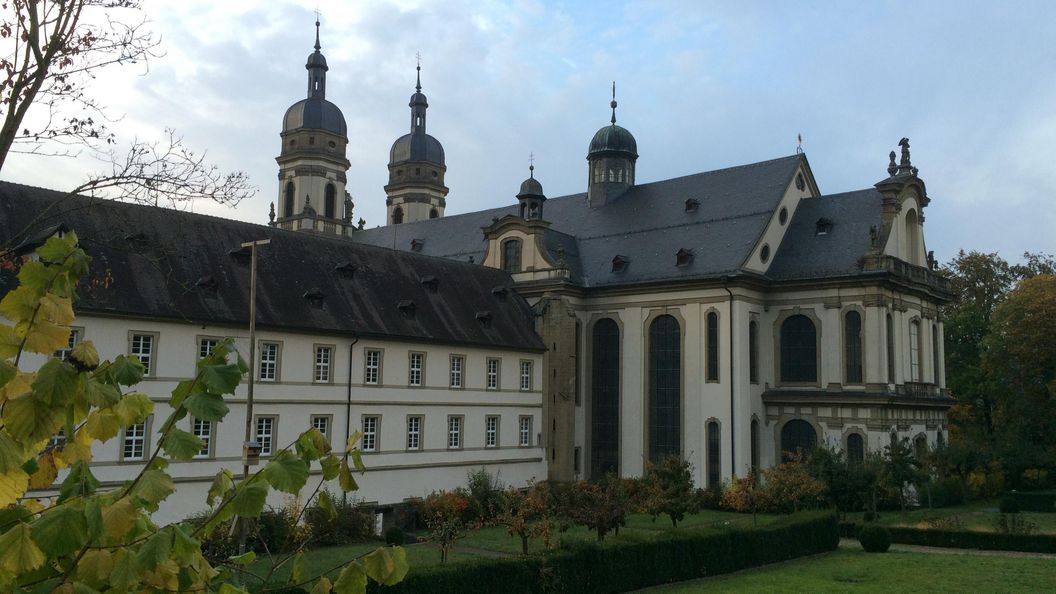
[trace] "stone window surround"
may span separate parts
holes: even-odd
[[[866,382],[866,373],[868,357],[868,349],[866,313],[863,307],[857,304],[850,304],[840,309],[840,369],[840,376],[845,386],[865,387]],[[858,312],[860,322],[860,330],[862,381],[858,382],[849,382],[847,374],[847,364],[848,346],[846,342],[846,332],[847,314],[852,311]]]
[[[279,383],[282,379],[283,340],[267,339],[258,339],[256,354],[257,359],[256,364],[256,381],[264,383]],[[275,369],[274,378],[270,379],[263,379],[261,376],[262,368],[263,346],[266,344],[272,344],[276,345]]]
[[[650,327],[654,320],[663,315],[670,315],[678,321],[680,333],[680,417],[684,417],[686,407],[685,370],[685,359],[686,323],[679,307],[649,308],[641,329],[642,335],[643,355],[641,363],[642,367],[642,393],[644,397],[644,412],[642,421],[644,450],[645,460],[649,459],[648,445],[650,441],[649,426],[649,404],[650,398],[649,363],[651,350]],[[685,452],[685,425],[680,419],[680,452]]]
[[[313,356],[312,365],[312,383],[319,384],[333,384],[334,380],[335,362],[337,349],[335,344],[314,343],[312,352]],[[318,367],[319,369],[318,357],[319,351],[324,348],[329,350],[329,361],[327,365],[327,379],[323,380],[318,380]]]
[[[129,356],[133,356],[132,351],[133,340],[135,336],[152,336],[149,362],[149,365],[145,365],[144,373],[144,377],[152,377],[157,375],[157,370],[160,339],[160,332],[154,331],[128,330],[128,345],[127,352]]]
[[[774,356],[774,378],[776,387],[821,387],[824,374],[822,363],[823,328],[821,319],[817,315],[813,308],[809,307],[793,306],[795,307],[783,309],[778,313],[773,326]],[[796,315],[803,315],[810,319],[814,325],[815,333],[815,350],[816,382],[783,382],[781,376],[781,327],[785,320]]]
[[[141,463],[147,459],[151,446],[151,441],[150,439],[154,414],[149,414],[142,422],[144,429],[144,433],[142,438],[143,446],[143,456],[134,458],[125,458],[125,448],[127,427],[122,429],[120,433],[121,437],[118,443],[118,462]]]

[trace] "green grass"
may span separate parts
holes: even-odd
[[[995,531],[995,526],[999,513],[995,511],[998,507],[998,500],[971,502],[966,505],[944,508],[911,510],[904,514],[897,510],[882,512],[877,522],[891,526],[906,526],[922,528],[932,527],[925,521],[929,518],[947,518],[955,516],[961,523],[962,529],[978,531]],[[1026,520],[1038,526],[1037,532],[1044,534],[1056,534],[1056,513],[1042,513],[1024,512],[1023,515]],[[848,514],[847,520],[862,523],[862,513]]]
[[[864,593],[969,592],[1011,593],[1052,591],[1056,582],[1056,561],[1048,559],[935,554],[929,553],[891,552],[884,554],[868,554],[856,549],[842,549],[832,553],[770,566],[730,575],[665,586],[648,590],[649,594],[686,594],[700,592],[860,592]]]

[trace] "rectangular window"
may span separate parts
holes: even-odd
[[[65,362],[69,357],[74,347],[82,341],[83,337],[83,329],[79,328],[71,328],[66,348],[56,350],[53,356]]]
[[[364,357],[365,363],[364,383],[371,385],[378,385],[380,381],[381,350],[370,349],[365,351]]]
[[[496,447],[498,444],[499,416],[486,416],[485,421],[485,447]]]
[[[424,417],[417,415],[407,417],[407,444],[406,446],[408,450],[421,450],[421,435],[423,418]]]
[[[921,382],[920,345],[920,323],[915,320],[910,323],[910,382]]]
[[[456,356],[451,356],[450,363],[450,388],[463,388],[463,372],[465,360],[463,356],[454,355]]]
[[[210,356],[217,345],[219,341],[217,338],[212,338],[205,337],[199,338],[198,353],[198,358],[203,359]]]
[[[519,446],[524,447],[528,447],[532,445],[532,416],[521,416],[519,419]]]
[[[706,381],[719,381],[719,335],[718,316],[716,312],[709,312],[706,317]]]
[[[409,366],[408,385],[414,387],[418,387],[422,385],[423,381],[423,373],[425,354],[418,352],[413,352],[409,354]]]
[[[574,449],[573,467],[574,473],[578,475],[581,471],[581,448],[577,445]]]
[[[274,342],[260,342],[259,370],[258,379],[261,381],[276,381],[278,376],[279,344]]]
[[[59,429],[58,433],[52,436],[49,440],[47,447],[48,449],[52,449],[64,447],[66,444],[66,440],[65,436],[64,429]]]
[[[276,417],[270,416],[258,416],[256,419],[256,441],[260,447],[260,456],[267,456],[273,454],[276,423]]]
[[[325,437],[329,439],[330,437],[331,415],[313,415],[311,418],[311,424],[312,428],[316,429]]]
[[[499,366],[500,360],[495,358],[488,358],[486,362],[486,389],[491,390],[497,390],[499,387]]]
[[[448,416],[448,449],[458,449],[462,447],[462,427],[463,417],[459,416]]]
[[[520,361],[520,391],[530,391],[532,388],[532,377],[533,365],[531,361]]]
[[[315,346],[315,353],[314,372],[313,374],[314,382],[321,383],[329,383],[331,380],[331,364],[333,352],[333,347],[329,346]]]
[[[367,415],[362,417],[362,429],[363,435],[361,443],[361,448],[363,452],[375,452],[378,448],[378,431],[380,422],[380,418],[375,415]]]
[[[145,459],[146,441],[146,421],[133,424],[125,428],[123,437],[122,450],[122,459],[125,461],[141,461]]]
[[[202,440],[204,445],[195,456],[197,458],[206,458],[210,456],[213,436],[213,422],[199,419],[192,419],[192,434]]]
[[[751,383],[758,383],[758,323],[754,320],[749,322],[749,377]]]
[[[153,364],[155,347],[155,334],[133,333],[130,340],[130,355],[137,357],[144,367],[144,375],[153,375],[154,368]]]

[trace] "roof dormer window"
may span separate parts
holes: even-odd
[[[625,271],[630,261],[626,256],[620,255],[616,255],[612,261],[612,269],[611,269],[613,273],[619,273]]]
[[[491,326],[492,320],[492,314],[488,309],[483,311],[478,311],[476,314],[476,318],[483,328],[488,328]]]
[[[684,267],[690,265],[693,261],[694,255],[691,249],[681,248],[676,254],[676,266],[680,267]]]
[[[420,239],[412,239],[411,244],[411,250],[415,252],[421,252],[421,250],[424,245],[424,241]]]
[[[413,300],[405,299],[407,300],[401,300],[397,303],[397,307],[403,317],[407,319],[413,319],[415,316],[416,306]]]
[[[694,198],[690,198],[685,201],[685,212],[689,213],[693,213],[698,211],[700,205],[700,201]]]
[[[312,287],[301,295],[312,307],[318,308],[322,307],[325,295],[318,287]]]
[[[818,219],[816,223],[816,236],[828,235],[832,231],[833,227],[833,223],[830,219],[822,217]]]

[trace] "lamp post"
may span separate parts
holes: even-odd
[[[257,247],[270,244],[270,238],[242,243],[241,248],[250,248],[251,256],[250,279],[249,332],[250,347],[249,352],[249,374],[247,388],[247,398],[245,424],[245,438],[243,446],[243,467],[242,480],[246,481],[249,476],[249,466],[258,464],[260,447],[252,438],[254,387],[256,367],[256,342],[255,338],[256,320],[256,291]],[[249,518],[239,518],[239,555],[244,554],[249,530]]]

